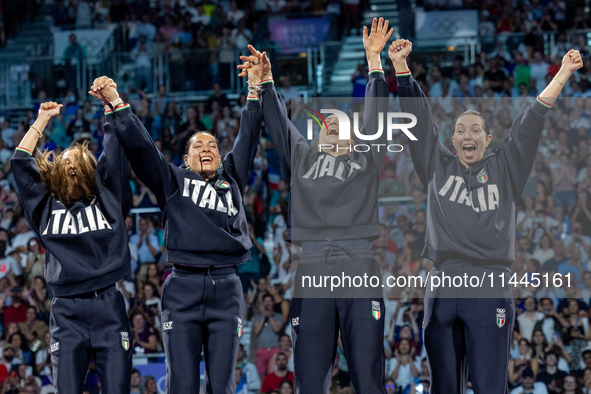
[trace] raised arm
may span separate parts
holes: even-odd
[[[113,109],[110,115],[120,142],[126,155],[129,160],[134,171],[140,180],[155,194],[160,208],[164,209],[168,189],[171,182],[171,169],[165,158],[156,147],[149,133],[138,118],[133,113],[129,104],[125,105],[121,104]],[[93,97],[101,99],[107,105],[119,99],[119,95],[116,89],[117,87],[113,80],[107,77],[101,77],[96,79],[90,92]]]
[[[271,69],[271,64],[265,52],[261,53],[249,45],[249,49],[263,66],[263,73],[260,80],[261,85],[260,98],[263,118],[269,131],[274,146],[278,153],[283,171],[287,182],[291,183],[291,160],[293,154],[298,155],[309,152],[309,146],[306,140],[295,127],[289,119],[284,101],[274,88],[273,75]],[[292,149],[296,149],[299,151],[292,153]],[[244,64],[238,67],[243,68]]]
[[[573,72],[581,68],[583,64],[579,51],[571,49],[563,58],[560,70],[549,84],[536,99],[533,103],[527,106],[512,124],[511,129],[504,142],[500,156],[505,161],[507,171],[511,180],[515,198],[519,199],[531,171],[540,140],[545,120],[545,115],[557,99],[564,85]]]
[[[34,158],[33,153],[42,134],[50,119],[58,115],[63,105],[54,102],[42,103],[38,113],[38,118],[30,128],[17,148],[11,160],[11,165],[18,191],[28,222],[35,231],[39,231],[40,216],[42,212],[39,208],[43,208],[43,202],[48,198],[49,193],[41,179],[41,175]]]
[[[32,154],[36,147],[38,142],[51,118],[52,118],[58,115],[63,106],[54,102],[49,102],[41,104],[36,121],[35,121],[21,141],[17,148],[18,149],[25,150]]]
[[[105,106],[106,122],[104,126],[103,152],[98,160],[99,175],[104,185],[112,192],[116,195],[121,202],[122,214],[125,218],[132,207],[132,195],[130,183],[130,173],[128,160],[119,138],[113,126],[114,118],[114,114],[109,105]],[[97,78],[94,83],[91,91],[102,83],[101,79]]]
[[[453,157],[450,151],[439,141],[439,126],[434,122],[428,100],[417,82],[412,76],[406,60],[412,49],[412,43],[404,39],[400,39],[393,42],[389,48],[389,56],[395,68],[402,112],[404,111],[417,117],[417,125],[409,130],[417,139],[409,141],[414,167],[425,188],[433,172],[438,159],[442,155]]]
[[[247,62],[241,67],[242,71],[239,75],[248,75],[248,84],[249,86],[246,107],[242,109],[239,132],[234,144],[232,151],[229,152],[224,159],[224,168],[228,173],[232,175],[237,182],[241,192],[244,192],[249,173],[256,155],[258,144],[262,120],[262,113],[259,101],[260,82],[263,70],[263,66],[254,55],[247,57],[242,55],[241,59]],[[251,52],[255,49],[251,47]]]
[[[364,25],[363,34],[363,43],[368,64],[369,74],[369,81],[366,87],[363,121],[364,125],[360,132],[367,135],[374,135],[379,130],[380,122],[382,126],[382,134],[377,140],[371,141],[374,143],[383,144],[384,148],[377,150],[372,150],[373,159],[378,171],[381,167],[386,151],[385,145],[387,144],[386,115],[388,108],[388,84],[385,79],[381,59],[381,52],[394,31],[392,27],[388,32],[389,21],[380,18],[378,23],[377,17],[373,19],[370,35],[368,29]],[[364,143],[357,138],[356,137],[355,142]]]

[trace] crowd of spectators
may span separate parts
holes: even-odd
[[[268,19],[275,16],[321,14],[325,11],[335,16],[335,27],[349,27],[353,22],[340,26],[336,17],[341,13],[341,1],[258,0],[253,2],[223,1],[169,0],[165,1],[131,0],[92,1],[88,0],[56,0],[52,15],[56,26],[65,28],[74,27],[80,29],[96,27],[106,23],[113,23],[120,26],[119,44],[121,51],[130,55],[123,60],[134,64],[135,74],[133,78],[138,88],[153,93],[152,73],[154,57],[165,54],[170,55],[171,90],[207,90],[211,88],[211,80],[217,80],[229,88],[231,67],[238,59],[237,51],[245,51],[248,43],[269,51],[275,50],[276,44],[269,39]],[[343,13],[348,15],[351,11],[344,4]]]

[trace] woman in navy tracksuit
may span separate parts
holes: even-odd
[[[104,127],[104,150],[97,162],[87,143],[69,148],[50,160],[50,152],[39,153],[35,159],[33,153],[48,121],[59,113],[62,106],[55,103],[42,103],[37,119],[16,149],[11,164],[27,221],[46,249],[45,277],[55,296],[52,300],[49,327],[51,335],[50,351],[55,385],[59,394],[78,394],[82,392],[86,374],[91,357],[95,360],[103,394],[119,394],[128,390],[132,366],[131,331],[123,297],[114,284],[131,273],[130,257],[125,221],[132,204],[127,159],[112,125],[112,113],[107,113],[107,122]]]
[[[410,41],[401,39],[391,45],[389,55],[395,67],[402,110],[416,115],[418,123],[412,130],[418,140],[409,142],[415,169],[428,193],[427,225],[425,245],[422,255],[435,262],[430,277],[438,279],[465,275],[487,278],[482,288],[463,287],[455,288],[449,284],[432,290],[427,283],[423,328],[425,345],[432,379],[430,393],[435,394],[458,393],[465,389],[468,369],[475,394],[496,394],[507,393],[507,379],[510,344],[515,312],[511,288],[508,282],[511,265],[515,258],[514,245],[516,206],[532,168],[547,112],[555,101],[572,72],[583,66],[579,52],[571,50],[564,56],[561,68],[552,81],[533,103],[527,106],[514,122],[501,148],[485,156],[486,148],[492,139],[486,121],[477,111],[467,111],[457,118],[452,139],[457,155],[453,155],[439,140],[438,126],[434,123],[428,101],[407,66],[406,59],[412,48]],[[489,276],[492,272],[495,281],[491,288]],[[499,276],[503,277],[504,287]]]
[[[234,394],[236,386],[234,376],[236,358],[243,327],[244,306],[242,286],[236,271],[236,265],[250,260],[251,243],[242,201],[249,172],[257,150],[262,115],[258,100],[258,94],[255,90],[248,98],[247,104],[242,113],[239,132],[232,151],[222,160],[216,138],[208,132],[199,132],[191,136],[185,148],[184,165],[179,168],[168,164],[137,117],[127,108],[115,111],[116,129],[133,168],[139,179],[156,195],[165,222],[165,245],[168,251],[168,261],[174,264],[173,272],[165,281],[162,297],[162,330],[167,363],[167,394],[199,392],[201,351],[203,347],[206,372],[206,387],[208,392]],[[100,91],[111,101],[119,97],[110,79]],[[254,78],[260,67],[250,70]]]
[[[386,149],[369,153],[348,152],[347,148],[360,141],[339,140],[339,124],[336,117],[330,115],[321,129],[318,145],[328,149],[313,149],[289,120],[284,103],[275,90],[268,60],[264,54],[259,57],[265,66],[261,98],[264,118],[281,160],[284,173],[291,185],[289,241],[302,246],[302,256],[297,271],[298,276],[305,272],[314,275],[330,272],[335,275],[350,274],[356,269],[379,275],[379,269],[370,252],[370,242],[378,238],[378,192],[379,173]],[[344,350],[350,370],[353,387],[358,394],[384,393],[385,359],[383,344],[384,321],[382,316],[384,307],[381,291],[354,299],[346,288],[337,295],[321,298],[295,287],[290,313],[294,346],[294,368],[295,392],[301,394],[325,394],[330,386],[333,364],[340,330]],[[388,32],[388,23],[374,19],[370,36],[364,31],[364,45],[369,65],[369,82],[366,89],[363,134],[372,134],[378,122],[378,114],[387,112],[388,85],[382,71],[380,53],[392,32]],[[383,132],[377,143],[385,144],[387,134]]]

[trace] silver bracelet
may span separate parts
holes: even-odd
[[[31,125],[30,128],[35,130],[38,133],[40,138],[43,136],[43,133],[40,131],[35,127]]]
[[[258,93],[262,88],[262,86],[260,82],[256,84],[252,84],[249,82],[247,82],[249,96],[253,94]]]

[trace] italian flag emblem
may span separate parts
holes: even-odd
[[[238,337],[240,337],[242,336],[243,328],[242,320],[241,318],[237,318],[237,333]]]
[[[503,308],[497,308],[497,313],[496,317],[497,325],[500,329],[501,328],[504,326],[506,320],[506,316],[505,309]]]
[[[220,180],[216,183],[216,187],[217,186],[221,188],[229,188],[230,186],[228,182],[221,180]]]
[[[477,178],[480,183],[486,183],[488,179],[488,177],[485,170],[483,170],[485,169],[481,170],[477,177]]]
[[[376,301],[372,301],[372,316],[373,316],[375,320],[379,320],[381,316],[381,312],[380,303]]]
[[[122,346],[126,351],[129,350],[130,346],[129,339],[129,333],[127,332],[121,332],[121,340]]]

